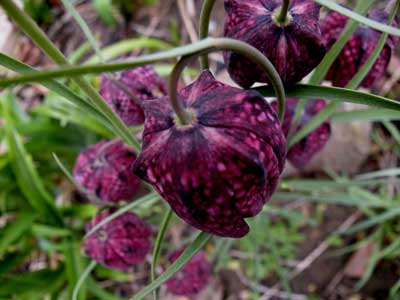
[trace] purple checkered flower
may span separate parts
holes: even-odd
[[[288,160],[296,167],[300,169],[304,168],[316,154],[322,150],[328,141],[331,135],[331,125],[329,120],[327,120],[293,146],[289,151],[287,155]],[[308,101],[302,114],[298,125],[295,131],[296,134],[308,121],[322,110],[326,106],[326,102],[324,100],[318,99]],[[292,124],[295,111],[299,101],[298,99],[286,98],[286,106],[284,120],[282,126],[283,131],[286,137],[289,133]],[[277,107],[277,103],[273,101],[272,106],[276,111]]]
[[[143,148],[133,166],[133,170],[136,175],[151,184],[171,206],[177,215],[194,227],[217,235],[229,237],[241,237],[248,233],[249,228],[244,219],[258,214],[275,189],[284,166],[285,158],[285,138],[276,115],[272,108],[258,92],[238,89],[216,81],[209,71],[204,71],[196,81],[182,90],[178,95],[186,110],[193,114],[193,122],[187,125],[178,125],[167,97],[144,102],[144,109],[146,118],[143,136]]]
[[[166,81],[158,75],[152,67],[147,65],[127,70],[109,75],[101,75],[100,93],[106,101],[128,126],[142,124],[144,121],[144,114],[140,104],[145,100],[154,99],[166,95]]]
[[[126,270],[134,265],[144,261],[146,256],[151,251],[151,237],[153,233],[150,226],[133,213],[126,212],[101,227],[95,232],[87,237],[84,242],[84,250],[85,254],[104,266],[114,269]],[[113,210],[102,213],[94,218],[86,225],[86,232],[89,232],[93,227],[112,214]]]
[[[334,86],[343,87],[355,76],[368,59],[374,50],[382,33],[361,24],[352,35],[332,65],[327,75],[326,79],[331,80]],[[372,87],[376,81],[382,78],[385,74],[397,41],[394,36],[389,36],[384,47],[375,63],[361,84],[364,87]],[[322,27],[324,42],[328,48],[331,48],[341,34],[348,21],[347,17],[333,11],[331,11],[324,20]],[[384,10],[371,10],[368,17],[376,21],[387,24],[389,16]],[[394,22],[393,26],[397,26],[397,22]]]
[[[320,6],[310,0],[291,0],[286,24],[281,24],[274,20],[280,9],[283,0],[225,0],[225,8],[228,15],[225,22],[225,36],[243,41],[253,46],[259,50],[270,60],[277,70],[282,80],[285,85],[293,84],[301,80],[317,66],[325,54],[325,47],[322,40],[319,22]],[[234,81],[244,88],[248,88],[256,82],[269,82],[268,76],[260,67],[237,53],[225,52],[224,59],[230,75]]]
[[[211,264],[207,261],[206,255],[204,251],[200,251],[176,274],[170,279],[166,283],[167,290],[172,293],[177,295],[181,295],[192,296],[198,293],[206,287],[210,279],[211,275]],[[172,254],[169,258],[169,262],[172,263],[182,254],[183,250],[179,250],[172,253]]]
[[[76,181],[92,194],[101,199],[107,202],[116,203],[122,200],[129,201],[137,192],[140,186],[140,179],[131,173],[131,166],[136,159],[136,155],[132,149],[128,146],[119,141],[109,141],[103,140],[96,144],[88,147],[80,153],[76,161],[73,171],[73,175]],[[92,201],[91,197],[87,197]]]

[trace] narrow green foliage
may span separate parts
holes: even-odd
[[[80,280],[79,274],[82,274],[84,267],[84,260],[81,254],[80,248],[80,244],[73,238],[65,238],[63,245],[63,251],[65,259],[66,272],[66,276],[69,284],[68,286],[69,290],[69,298],[76,300],[82,300],[86,299],[86,290],[83,285],[80,291],[76,292],[74,287],[79,284]],[[81,285],[84,283],[82,281]]]
[[[140,300],[146,297],[150,293],[178,272],[182,268],[183,268],[186,263],[189,262],[192,257],[205,246],[210,239],[213,236],[205,232],[201,232],[196,238],[184,251],[173,264],[170,265],[167,270],[156,279],[144,288],[137,294],[130,298],[130,300]]]
[[[33,212],[21,212],[17,217],[17,219],[13,222],[0,231],[0,258],[4,256],[5,253],[11,245],[19,239],[23,235],[30,230],[33,223],[37,215]]]
[[[5,122],[4,127],[12,167],[16,177],[18,185],[20,189],[32,207],[40,213],[43,219],[53,224],[63,226],[63,221],[55,206],[54,199],[46,190],[42,181],[35,168],[32,158],[25,149],[20,137],[13,125],[5,99],[1,100]]]
[[[386,25],[380,23],[365,17],[330,0],[313,0],[318,3],[320,3],[319,4],[346,16],[356,21],[375,29],[379,31],[383,32],[397,36],[400,36],[400,29],[396,28]]]

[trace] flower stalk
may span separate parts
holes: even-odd
[[[169,99],[178,119],[182,125],[190,124],[192,117],[189,112],[185,111],[182,104],[177,97],[177,82],[185,66],[192,60],[200,56],[217,51],[233,51],[246,57],[261,66],[268,76],[276,94],[278,105],[278,117],[282,122],[285,108],[285,92],[283,84],[276,69],[272,64],[260,51],[246,43],[234,39],[226,38],[209,38],[197,43],[203,45],[191,53],[183,57],[175,66],[170,76],[168,86]]]
[[[281,24],[286,24],[287,20],[287,16],[290,3],[290,0],[282,0],[282,5],[276,18],[276,21],[280,23]]]
[[[208,37],[209,29],[210,18],[212,10],[216,1],[217,0],[204,0],[200,15],[199,40],[200,39],[201,40],[206,38]],[[200,57],[200,61],[201,69],[205,70],[209,68],[209,64],[208,57],[207,55],[204,55]]]
[[[173,209],[169,208],[162,221],[162,223],[159,229],[158,235],[157,235],[155,244],[154,244],[152,256],[151,270],[150,274],[151,280],[152,283],[155,280],[156,276],[156,268],[158,260],[161,250],[162,243],[167,229],[172,216],[172,210]],[[157,300],[157,290],[153,290],[153,300]]]

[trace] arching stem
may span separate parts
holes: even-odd
[[[191,60],[206,54],[217,51],[232,51],[244,56],[263,68],[263,69],[267,74],[276,94],[278,105],[278,116],[281,122],[283,120],[285,105],[285,92],[284,87],[277,71],[270,61],[257,49],[243,42],[234,39],[224,38],[220,38],[216,39],[210,39],[212,42],[188,55],[182,57],[180,61],[175,66],[170,76],[168,85],[169,91],[169,97],[171,105],[174,110],[181,125],[186,125],[190,123],[192,119],[190,112],[186,111],[183,106],[177,95],[177,86],[178,80],[183,70]]]
[[[287,19],[287,15],[289,7],[290,1],[291,0],[282,0],[282,5],[278,15],[277,15],[276,19],[279,23],[284,24],[286,23]]]
[[[204,39],[208,37],[209,29],[210,18],[212,10],[216,1],[217,0],[204,0],[200,15],[199,40]],[[201,70],[205,70],[209,68],[209,63],[207,54],[200,57]]]

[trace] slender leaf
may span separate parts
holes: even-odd
[[[107,47],[104,47],[101,51],[102,57],[107,61],[118,57],[124,54],[126,54],[138,49],[147,49],[162,50],[169,49],[173,46],[163,41],[158,39],[142,37],[142,38],[127,39],[113,44]],[[99,58],[95,55],[92,55],[84,64],[93,64],[101,62]]]
[[[16,268],[19,265],[25,260],[27,256],[31,254],[31,249],[24,249],[20,252],[14,252],[6,254],[1,260],[0,258],[0,279],[4,274],[9,272]]]
[[[354,178],[357,180],[368,180],[377,178],[386,177],[400,176],[400,168],[394,168],[392,169],[388,169],[371,172],[358,175]]]
[[[86,112],[91,114],[101,121],[104,126],[110,128],[108,120],[91,105],[89,101],[85,100],[76,94],[60,83],[54,80],[48,80],[41,83],[44,85],[44,86],[70,101],[82,109]],[[9,69],[21,74],[29,74],[33,72],[39,72],[39,71],[8,56],[4,54],[0,53],[0,64]]]
[[[70,0],[61,0],[63,4],[68,11],[73,17],[80,27],[89,43],[94,50],[97,56],[103,61],[102,52],[101,54],[100,48],[90,29],[84,20],[75,8],[73,4]]]
[[[18,134],[10,121],[7,105],[2,100],[4,117],[6,121],[4,127],[6,133],[6,137],[12,168],[15,174],[20,189],[32,207],[34,208],[42,215],[43,219],[57,225],[62,225],[63,221],[55,206],[53,197],[47,192],[41,179],[34,166],[31,156],[26,151],[21,141],[21,138]]]
[[[380,23],[365,17],[332,1],[328,0],[313,0],[318,3],[320,3],[319,4],[337,12],[363,24],[382,32],[388,33],[396,36],[400,36],[400,29]]]
[[[334,122],[344,122],[365,121],[375,122],[378,121],[382,121],[399,120],[400,116],[398,112],[392,110],[382,109],[370,108],[365,109],[360,109],[348,111],[342,111],[334,112],[331,116],[331,120]]]
[[[156,201],[161,198],[160,197],[157,193],[153,192],[146,195],[123,207],[113,213],[105,218],[94,226],[93,226],[89,232],[87,232],[84,238],[86,238],[98,230],[106,224],[121,215],[128,211],[132,210],[135,208],[139,207],[144,204]]]
[[[84,263],[83,258],[80,251],[79,243],[75,239],[71,238],[65,238],[63,245],[63,250],[65,258],[66,273],[69,284],[69,294],[71,300],[75,295],[75,300],[77,299],[82,300],[86,299],[86,289],[82,288],[78,295],[75,291],[75,285],[77,285],[79,281],[79,274],[83,273],[84,267]]]
[[[75,300],[82,299],[82,298],[78,296],[83,292],[84,292],[85,289],[82,288],[83,284],[85,283],[86,279],[90,274],[92,270],[96,267],[97,263],[96,261],[92,260],[87,266],[83,272],[84,273],[79,272],[78,274],[81,273],[81,274],[74,287],[72,295],[72,300]]]
[[[0,277],[0,282],[5,282],[8,284],[0,284],[0,296],[10,296],[10,300],[11,299],[19,299],[24,298],[29,295],[42,295],[42,300],[44,295],[49,294],[58,289],[65,281],[64,274],[64,270],[61,268],[55,271],[45,270],[25,273],[21,273],[16,275],[4,275]],[[18,296],[16,297],[11,297],[12,296]]]
[[[144,288],[137,294],[130,298],[130,300],[140,300],[146,297],[150,293],[178,272],[185,264],[189,262],[192,257],[205,246],[212,236],[209,233],[201,232],[196,238],[184,251],[173,264],[169,266],[167,270],[156,279]]]
[[[163,239],[172,215],[172,209],[170,208],[169,207],[163,219],[158,233],[156,238],[156,242],[154,244],[152,256],[151,269],[150,276],[151,274],[151,281],[154,281],[155,279],[156,272],[156,268],[161,250]],[[153,292],[153,300],[157,300],[157,290],[156,288]]]
[[[96,283],[94,279],[90,276],[89,276],[87,280],[87,286],[88,290],[100,299],[103,300],[115,300],[120,299],[115,295],[111,293],[108,292]]]
[[[0,232],[0,257],[2,257],[7,250],[9,246],[19,239],[22,235],[29,231],[36,217],[36,212],[23,212],[18,215],[17,219],[10,224],[2,230]]]
[[[314,85],[298,84],[285,90],[288,97],[309,98],[323,98],[338,102],[347,102],[361,104],[394,110],[400,110],[400,103],[391,99],[367,93],[356,91],[349,89]],[[266,97],[273,97],[274,93],[272,88],[267,86],[262,86],[254,89],[257,90]]]

